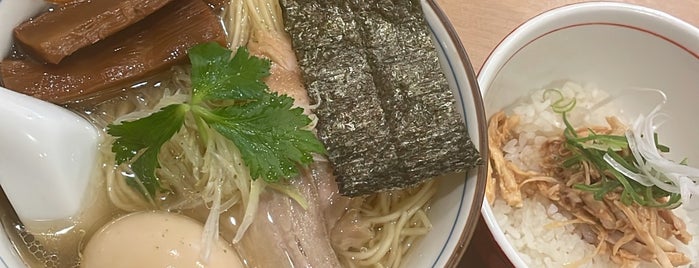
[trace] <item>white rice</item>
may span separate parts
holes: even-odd
[[[523,208],[512,208],[499,198],[493,203],[493,210],[499,225],[514,248],[519,252],[519,256],[531,267],[561,267],[581,260],[588,256],[592,255],[596,247],[584,241],[578,235],[573,232],[573,224],[560,227],[551,226],[569,219],[558,212],[555,205],[545,205],[537,200],[524,199]],[[598,255],[593,261],[581,267],[608,267],[614,265]]]
[[[531,267],[561,267],[575,263],[592,254],[596,247],[584,241],[578,234],[574,233],[572,225],[560,226],[556,224],[570,219],[559,213],[557,207],[546,200],[532,199],[525,199],[521,208],[512,208],[499,198],[491,205],[499,225],[512,245],[518,252],[523,261]],[[506,110],[509,115],[520,115],[520,124],[516,130],[520,135],[518,139],[513,139],[506,143],[503,149],[506,159],[526,170],[539,170],[538,165],[541,159],[538,149],[548,136],[559,135],[565,127],[560,114],[554,113],[550,107],[552,100],[544,100],[545,88],[534,92],[526,98],[522,99]],[[606,91],[599,90],[594,84],[584,85],[568,82],[558,88],[565,98],[575,98],[577,102],[575,108],[568,116],[570,122],[575,126],[606,126],[605,116],[615,115],[625,122],[630,122],[632,118],[627,118],[611,103],[599,107],[598,103],[605,103],[612,98]],[[696,263],[699,247],[699,240],[696,236],[699,229],[683,209],[676,209],[675,213],[686,221],[688,232],[695,237],[688,246],[677,241],[678,247]],[[619,267],[606,256],[598,256],[579,267]],[[692,211],[693,215],[699,213],[699,211]]]

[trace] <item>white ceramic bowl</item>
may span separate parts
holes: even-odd
[[[453,267],[457,265],[472,235],[478,220],[484,192],[486,167],[483,165],[464,176],[442,180],[439,184],[438,192],[429,212],[429,216],[433,225],[433,230],[413,248],[404,263],[408,267]],[[443,13],[433,0],[422,0],[425,15],[437,46],[444,72],[457,98],[457,105],[468,123],[468,130],[476,146],[483,151],[486,146],[485,127],[486,123],[482,100],[474,72],[459,39]],[[0,8],[0,20],[0,45],[8,45],[11,38],[11,29],[22,20],[26,19],[42,8],[40,0],[1,0]],[[0,235],[0,267],[23,267],[22,263],[14,252],[10,243],[4,235]],[[4,55],[8,47],[0,47],[0,54]]]
[[[533,18],[520,26],[501,42],[489,57],[480,72],[478,78],[484,97],[487,117],[498,111],[534,89],[540,89],[555,81],[570,80],[582,83],[596,83],[598,87],[612,91],[637,87],[660,89],[667,93],[668,103],[662,111],[671,116],[671,120],[662,126],[659,131],[660,141],[670,146],[673,157],[688,157],[691,166],[699,166],[699,121],[696,116],[699,112],[699,105],[695,103],[699,96],[699,30],[689,24],[667,14],[647,8],[622,3],[592,2],[565,6],[551,10]],[[490,206],[486,200],[482,209],[482,213],[495,239],[512,263],[519,268],[526,265],[506,238],[495,219]],[[648,104],[629,97],[623,104],[623,109],[639,109],[648,108]],[[691,216],[695,222],[699,222],[699,211],[694,210]]]

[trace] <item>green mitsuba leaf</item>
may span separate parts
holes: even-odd
[[[253,179],[261,178],[272,183],[282,177],[291,177],[298,174],[297,164],[306,165],[313,161],[312,153],[325,153],[324,148],[311,131],[304,128],[312,121],[303,112],[302,108],[292,108],[293,99],[284,95],[280,96],[273,93],[267,93],[259,100],[236,106],[229,106],[212,111],[219,120],[207,120],[207,123],[217,131],[234,142],[240,151]]]
[[[243,100],[258,99],[263,94],[267,92],[267,86],[262,80],[268,76],[271,63],[266,59],[250,56],[246,47],[240,47],[233,58],[231,58],[231,51],[215,43],[205,43],[193,47],[188,54],[192,65],[191,77],[193,89],[192,103],[196,104],[208,100]]]
[[[162,146],[166,142],[182,127],[188,107],[184,104],[174,104],[165,107],[158,111],[146,117],[132,121],[126,121],[119,124],[108,126],[107,133],[116,138],[112,146],[112,152],[114,152],[117,164],[122,164],[134,159],[131,165],[132,170],[138,177],[147,191],[152,197],[159,185],[155,172],[159,165],[157,157]]]
[[[182,128],[186,116],[191,115],[196,122],[199,131],[209,131],[205,128],[211,128],[233,142],[241,153],[245,164],[249,169],[253,179],[261,178],[269,182],[275,182],[282,178],[289,178],[298,174],[299,167],[309,165],[313,160],[312,153],[326,153],[323,145],[308,128],[311,121],[301,108],[293,108],[293,98],[269,92],[267,85],[263,81],[270,73],[271,61],[250,55],[246,48],[240,47],[232,58],[230,51],[215,43],[205,43],[193,47],[189,52],[189,57],[192,64],[191,76],[193,91],[190,102],[168,106],[144,118],[108,126],[108,133],[116,138],[112,146],[118,164],[129,163],[134,174],[135,178],[127,178],[127,182],[140,190],[147,196],[154,197],[156,192],[160,187],[160,182],[156,175],[156,170],[160,167],[158,157],[162,145],[169,140]],[[199,137],[204,140],[206,136],[202,133]]]

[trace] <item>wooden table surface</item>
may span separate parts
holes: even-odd
[[[574,3],[587,1],[563,0],[435,0],[441,6],[452,22],[460,37],[475,69],[478,72],[492,49],[496,47],[499,42],[518,26],[527,20],[550,9]],[[670,14],[699,27],[699,0],[632,0],[630,1],[615,1],[631,3],[653,8]]]
[[[518,26],[530,18],[548,10],[561,6],[586,1],[563,0],[436,0],[451,20],[462,41],[476,72],[480,70],[491,51],[496,47],[499,42]],[[483,221],[481,220],[459,267],[507,267],[511,265],[499,250]],[[699,27],[699,0],[633,0],[631,1],[620,1],[653,8],[670,14],[698,27]]]

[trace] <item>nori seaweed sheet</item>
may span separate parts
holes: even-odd
[[[319,101],[315,112],[319,119],[317,127],[319,137],[328,150],[328,157],[333,166],[341,195],[358,196],[382,191],[409,187],[439,175],[466,171],[483,161],[469,137],[462,119],[455,107],[455,100],[443,73],[418,0],[281,0],[286,27],[292,39],[309,95]]]

